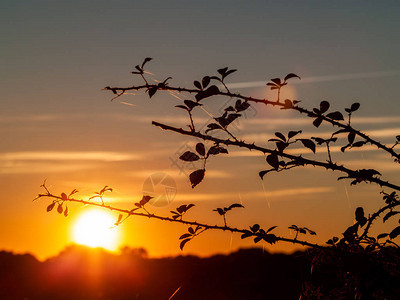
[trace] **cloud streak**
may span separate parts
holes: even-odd
[[[0,161],[24,161],[28,160],[37,161],[72,161],[76,160],[97,161],[120,161],[137,160],[141,158],[136,154],[132,154],[116,152],[87,151],[26,151],[24,152],[14,152],[0,153]]]
[[[335,75],[329,75],[309,77],[305,77],[300,80],[291,82],[291,85],[303,84],[319,82],[327,82],[348,80],[352,80],[370,78],[374,78],[391,77],[400,75],[400,71],[395,70],[393,71],[367,72],[363,73],[358,73]],[[228,88],[234,88],[238,89],[260,87],[265,87],[267,81],[253,81],[249,82],[243,82],[233,83],[227,84]]]
[[[96,162],[114,162],[138,160],[140,156],[135,154],[121,153],[117,152],[83,151],[34,151],[28,152],[16,152],[0,153],[0,174],[21,174],[46,173],[76,171],[96,167]]]
[[[305,195],[310,194],[323,193],[334,192],[335,189],[333,187],[325,186],[319,186],[315,187],[292,188],[262,191],[240,192],[240,197],[239,194],[234,192],[220,193],[197,193],[193,194],[189,193],[185,194],[177,194],[177,200],[182,201],[196,201],[217,200],[236,199],[240,198],[249,199],[271,197],[275,198],[287,196],[298,195]]]

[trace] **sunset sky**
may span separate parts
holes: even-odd
[[[187,121],[184,112],[173,107],[180,102],[167,93],[157,93],[151,100],[141,92],[121,97],[111,103],[112,93],[101,90],[106,86],[126,86],[143,83],[129,72],[146,57],[155,58],[147,65],[155,80],[163,80],[171,75],[170,85],[193,87],[192,82],[225,66],[239,70],[228,78],[231,90],[255,97],[275,99],[275,95],[264,85],[269,79],[296,72],[302,79],[292,79],[283,96],[302,101],[302,106],[309,108],[317,106],[321,100],[329,100],[333,109],[342,111],[354,102],[361,102],[361,108],[354,116],[354,125],[390,146],[400,132],[400,3],[395,1],[174,1],[3,1],[0,7],[1,62],[0,143],[0,249],[32,253],[41,259],[54,255],[74,241],[73,231],[78,218],[91,207],[69,204],[70,216],[66,218],[54,212],[46,213],[47,201],[32,202],[44,180],[53,193],[69,192],[76,188],[85,200],[106,185],[115,189],[104,198],[108,203],[129,209],[141,198],[143,184],[148,177],[157,172],[169,174],[177,184],[177,195],[168,207],[149,207],[153,212],[167,215],[180,204],[195,203],[188,215],[188,219],[223,225],[222,219],[213,209],[235,203],[242,203],[246,209],[237,209],[228,216],[228,224],[242,228],[258,223],[266,228],[277,224],[276,235],[293,236],[287,227],[293,224],[310,227],[319,234],[311,242],[324,242],[334,234],[339,235],[353,222],[355,208],[363,205],[368,213],[382,204],[378,186],[364,184],[355,187],[336,179],[341,175],[309,167],[290,172],[267,175],[262,183],[257,173],[267,168],[263,155],[229,147],[229,155],[216,157],[209,161],[205,180],[193,190],[187,175],[192,171],[188,165],[183,166],[183,172],[172,163],[186,147],[192,147],[197,141],[152,127],[152,120],[184,128]],[[329,137],[332,130],[330,126],[313,127],[310,119],[292,112],[254,105],[233,130],[240,139],[266,146],[275,131],[303,130],[303,137]],[[132,217],[119,226],[119,246],[145,247],[153,257],[180,254],[178,237],[187,231],[186,226]],[[400,184],[399,168],[388,155],[368,146],[342,155],[339,144],[332,151],[333,159],[354,168],[377,168],[385,178]],[[206,255],[231,251],[252,244],[228,233],[208,232],[186,245],[184,253]],[[207,109],[216,113],[227,102],[223,102],[204,101]],[[275,246],[264,245],[271,251],[292,251],[293,245],[279,244]],[[198,114],[198,124],[207,123],[209,116]],[[319,148],[316,158],[326,160],[326,154]],[[305,148],[306,157],[312,157]]]

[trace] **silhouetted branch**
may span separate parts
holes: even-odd
[[[242,141],[234,141],[227,139],[222,139],[196,132],[189,131],[164,124],[152,120],[152,124],[162,129],[172,131],[180,134],[185,135],[196,137],[201,139],[206,140],[212,141],[218,144],[224,144],[228,146],[235,146],[248,149],[249,150],[255,150],[261,152],[265,154],[277,153],[277,155],[287,158],[292,160],[301,162],[301,165],[310,165],[315,166],[322,167],[328,170],[339,171],[347,174],[351,178],[357,178],[359,171],[350,169],[338,164],[329,162],[324,162],[313,160],[308,159],[301,156],[297,156],[262,147],[258,146],[254,144],[248,144]],[[388,182],[375,177],[367,178],[366,177],[366,181],[374,182],[380,186],[384,186],[400,191],[400,186]]]
[[[227,96],[231,98],[237,98],[242,99],[249,102],[258,103],[266,105],[277,106],[283,109],[289,109],[297,111],[310,117],[318,117],[334,126],[340,127],[350,133],[351,132],[360,137],[364,139],[366,142],[376,146],[376,147],[385,151],[389,153],[393,157],[400,160],[400,154],[395,152],[393,149],[395,147],[389,147],[371,138],[366,134],[358,130],[354,129],[351,125],[337,121],[322,114],[319,115],[312,111],[305,108],[300,107],[292,103],[289,105],[286,103],[282,103],[278,101],[273,101],[266,99],[261,99],[243,95],[236,93],[218,91],[215,95],[223,96]],[[124,92],[132,90],[152,89],[171,91],[185,92],[190,93],[198,93],[201,91],[197,89],[192,89],[177,87],[166,86],[162,87],[156,84],[144,84],[146,85],[133,86],[125,88],[121,87],[107,87],[103,89],[108,90],[115,92],[118,91]]]
[[[71,198],[67,198],[62,196],[58,196],[53,194],[43,185],[46,190],[46,194],[38,194],[35,200],[42,198],[50,198],[56,201],[52,203],[62,204],[64,202],[71,202],[78,203],[91,206],[99,207],[124,214],[127,214],[124,220],[129,217],[134,216],[143,217],[176,223],[193,226],[198,226],[205,230],[214,230],[229,231],[227,232],[246,234],[250,232],[245,229],[241,229],[228,226],[211,225],[195,221],[191,221],[169,217],[157,215],[149,212],[145,210],[146,213],[137,212],[138,208],[130,209],[124,209],[104,204],[106,203],[97,203],[80,199]],[[281,241],[281,242],[285,242],[297,244],[304,246],[313,247],[320,247],[319,245],[307,242],[278,236],[274,236],[274,240],[273,243]],[[248,236],[256,237],[261,235],[261,233],[252,233]],[[118,225],[123,222],[120,220],[115,223]],[[202,232],[198,232],[196,235],[200,234]],[[140,207],[143,209],[145,207]]]

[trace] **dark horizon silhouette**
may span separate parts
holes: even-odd
[[[170,299],[224,299],[298,299],[304,278],[310,269],[308,260],[304,252],[298,252],[290,255],[282,254],[271,254],[258,248],[243,249],[227,255],[215,255],[210,257],[182,256],[159,258],[148,258],[146,249],[123,248],[120,254],[111,253],[101,248],[90,248],[78,245],[71,245],[56,256],[41,262],[29,254],[16,254],[5,251],[0,251],[0,299]]]

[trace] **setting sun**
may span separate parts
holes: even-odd
[[[109,213],[105,211],[99,210],[90,210],[83,213],[79,217],[75,223],[73,229],[73,239],[76,243],[92,247],[100,247],[104,248],[108,250],[116,250],[118,246],[119,232],[119,228],[114,226],[115,218]]]

